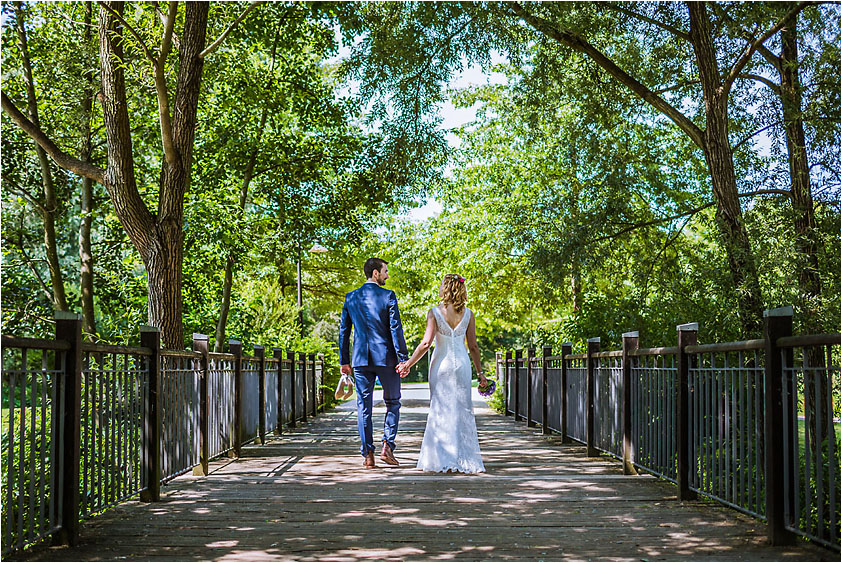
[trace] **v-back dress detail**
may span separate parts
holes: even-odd
[[[471,395],[471,363],[465,343],[465,336],[472,312],[466,308],[462,319],[455,328],[450,327],[439,307],[432,309],[437,324],[436,345],[431,359],[429,379],[431,401],[417,467],[426,471],[444,472],[449,470],[465,473],[477,473],[485,471],[481,456]]]

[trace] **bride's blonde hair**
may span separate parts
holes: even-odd
[[[456,313],[461,313],[465,308],[467,300],[467,292],[465,286],[465,278],[457,274],[445,274],[439,291],[440,301],[442,305],[452,304]]]

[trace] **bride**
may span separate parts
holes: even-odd
[[[471,395],[471,358],[475,366],[481,386],[487,385],[487,380],[482,373],[481,358],[475,335],[475,323],[471,310],[466,308],[467,296],[464,278],[456,274],[446,274],[439,289],[441,304],[428,310],[425,336],[409,360],[399,365],[397,369],[402,375],[408,374],[409,370],[426,352],[435,338],[436,346],[430,363],[429,378],[431,402],[417,468],[426,471],[476,473],[485,471],[479,445]]]

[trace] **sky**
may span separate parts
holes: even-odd
[[[447,89],[459,89],[474,85],[479,85],[503,83],[506,78],[500,73],[487,73],[477,65],[472,65],[467,67],[447,85]],[[457,108],[449,100],[440,105],[442,120],[441,127],[446,130],[451,130],[475,120],[479,103],[469,108]],[[401,216],[413,222],[422,222],[431,217],[439,214],[442,209],[441,205],[432,198],[428,198],[422,206],[411,210],[408,214]],[[452,133],[448,132],[446,138],[449,145],[454,148],[458,147],[459,139]],[[493,60],[494,64],[499,61]]]
[[[478,65],[466,65],[464,70],[456,76],[446,85],[445,90],[459,89],[474,85],[497,84],[505,82],[505,76],[501,73],[486,72]],[[457,108],[448,100],[440,105],[440,114],[442,118],[441,127],[448,131],[464,125],[474,120],[479,103],[469,108]],[[420,223],[431,217],[439,214],[442,209],[441,205],[432,198],[418,202],[423,204],[400,217],[416,223]],[[334,31],[339,48],[337,55],[324,62],[331,65],[349,56],[351,51],[342,41],[341,29],[337,26]],[[458,146],[459,141],[455,134],[448,132],[445,137],[449,145],[454,148]],[[503,58],[492,52],[492,64],[503,62]]]

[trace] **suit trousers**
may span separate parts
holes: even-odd
[[[358,430],[361,441],[361,455],[365,456],[369,451],[374,451],[372,418],[373,410],[373,394],[375,383],[375,378],[379,379],[383,392],[384,401],[387,409],[384,424],[384,434],[382,440],[395,450],[395,440],[398,428],[400,403],[400,377],[394,367],[370,366],[353,367],[357,400]]]

